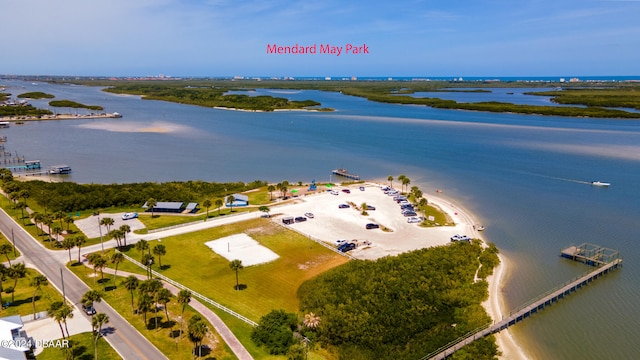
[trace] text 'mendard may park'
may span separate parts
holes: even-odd
[[[336,46],[328,44],[321,44],[318,46],[315,44],[308,46],[302,46],[298,44],[291,46],[279,46],[275,44],[267,44],[266,50],[267,54],[326,54],[338,56],[342,54],[369,54],[369,47],[365,44],[360,45],[346,44],[343,46]]]

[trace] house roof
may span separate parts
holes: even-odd
[[[248,202],[248,196],[240,194],[233,194],[233,198],[234,197],[236,201],[243,201]]]
[[[182,208],[183,204],[182,202],[157,202],[155,207],[154,205],[154,209],[171,209],[178,210]],[[146,202],[145,203],[142,207],[143,208],[148,208],[148,206]]]
[[[197,208],[198,204],[199,203],[188,203],[188,205],[187,205],[185,210],[187,210],[191,211]]]

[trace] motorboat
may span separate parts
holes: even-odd
[[[592,181],[591,184],[592,185],[594,186],[607,187],[611,185],[610,183],[598,181]]]

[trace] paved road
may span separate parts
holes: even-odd
[[[59,289],[63,288],[62,283],[64,279],[64,288],[66,297],[74,304],[79,303],[82,295],[90,288],[64,266],[66,259],[61,262],[56,254],[43,246],[34,239],[16,223],[1,209],[0,214],[0,231],[10,240],[12,235],[12,228],[16,247],[21,252],[26,264],[37,269],[47,277],[50,283]],[[125,359],[168,359],[161,352],[106,303],[96,304],[97,310],[107,314],[110,320],[108,326],[112,328],[113,332],[108,332],[105,338],[118,353]]]

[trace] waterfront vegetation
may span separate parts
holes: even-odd
[[[92,332],[85,332],[79,334],[73,335],[68,338],[70,344],[69,348],[52,347],[46,348],[37,356],[37,359],[42,360],[57,360],[80,359],[84,359],[89,360],[94,358],[94,340]],[[103,337],[100,337],[98,341],[98,352],[100,360],[115,360],[122,359]]]
[[[160,100],[193,105],[259,111],[269,111],[291,109],[303,109],[320,106],[320,103],[312,100],[297,101],[289,100],[284,98],[268,96],[250,96],[243,94],[226,94],[230,89],[225,87],[211,86],[187,86],[183,83],[166,83],[160,84],[156,83],[152,86],[148,86],[144,84],[135,84],[118,85],[104,89],[106,91],[118,94],[133,94],[143,96],[143,99],[154,100]],[[329,109],[321,109],[325,111]]]
[[[322,274],[302,284],[298,291],[301,313],[312,313],[320,319],[316,328],[304,327],[303,335],[328,347],[335,348],[341,358],[357,360],[374,359],[417,359],[459,337],[491,321],[480,304],[488,297],[487,284],[485,280],[474,282],[474,275],[480,263],[491,270],[481,275],[487,276],[498,262],[495,247],[483,250],[478,240],[472,243],[460,242],[445,246],[419,250],[373,261],[353,261]],[[477,341],[455,353],[453,357],[463,359],[493,359],[498,353],[492,336]]]
[[[176,301],[176,297],[172,295],[167,305],[169,319],[161,308],[156,312],[149,310],[145,313],[133,311],[131,303],[132,293],[134,297],[134,307],[138,304],[141,296],[137,287],[132,291],[128,290],[124,282],[127,278],[118,276],[114,283],[114,277],[110,274],[97,282],[93,276],[93,270],[80,264],[68,266],[74,274],[84,281],[87,286],[102,293],[103,299],[158,348],[164,354],[171,359],[194,359],[193,353],[194,345],[189,339],[186,326],[189,319],[198,313],[188,305],[182,314],[182,305]],[[217,333],[211,324],[207,322],[208,332],[202,344],[207,346],[212,350],[205,356],[217,359],[234,359],[235,357]],[[180,326],[179,315],[184,321],[182,338],[180,340],[179,333]],[[156,329],[156,319],[159,323]],[[143,281],[139,280],[138,285]]]
[[[58,107],[79,108],[83,108],[91,110],[101,111],[104,109],[102,106],[94,105],[87,105],[79,103],[74,101],[68,100],[54,100],[56,101],[51,101],[50,100],[49,105],[53,107]]]
[[[55,97],[54,95],[42,92],[26,92],[28,93],[23,93],[18,95],[17,98],[36,99],[50,99]]]
[[[625,108],[634,108],[640,110],[640,87],[638,88],[627,88],[623,89],[617,88],[568,88],[560,90],[537,92],[530,92],[524,93],[528,95],[545,96],[549,96],[553,97],[551,101],[561,104],[574,104],[598,107]]]
[[[50,115],[54,114],[49,110],[41,109],[36,108],[31,105],[17,105],[13,106],[0,106],[0,117],[40,117],[44,115]]]

